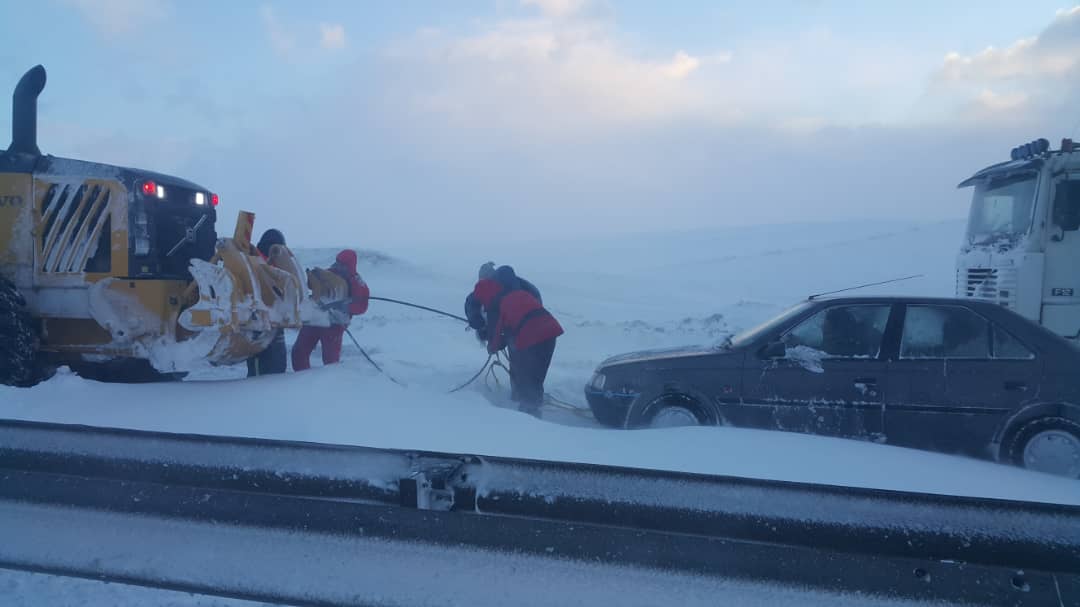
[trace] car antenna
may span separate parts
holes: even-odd
[[[824,296],[866,288],[874,286],[878,286],[888,284],[924,277],[924,274],[917,274],[883,281],[865,284],[837,290],[810,295],[806,300],[811,301]]]

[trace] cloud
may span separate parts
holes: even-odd
[[[962,108],[972,108],[977,111],[972,117],[982,119],[995,114],[1009,120],[1023,120],[1032,113],[1054,113],[1067,110],[1070,98],[1073,106],[1080,91],[1080,6],[1060,11],[1045,29],[1036,36],[1019,39],[1002,48],[990,46],[978,53],[966,55],[954,52],[947,54],[932,80],[935,99],[950,98],[957,100]]]
[[[677,46],[661,49],[639,45],[640,36],[621,30],[610,12],[594,13],[554,2],[537,15],[476,23],[471,30],[424,30],[393,45],[386,58],[397,79],[388,94],[396,97],[401,105],[452,123],[479,129],[506,129],[530,136],[555,136],[671,122],[696,121],[712,125],[762,126],[804,132],[833,124],[850,126],[899,123],[919,97],[933,58],[915,57],[906,44],[846,39],[821,28],[765,39],[752,36],[728,48],[721,39],[716,47],[695,49]]]
[[[965,56],[954,52],[947,55],[938,77],[947,82],[988,82],[1040,78],[1062,78],[1071,73],[1080,63],[1080,5],[1072,9],[1060,11],[1048,27],[1037,36],[1018,40],[1001,50],[992,46],[975,55]]]
[[[580,13],[587,3],[588,0],[521,0],[522,5],[535,7],[539,9],[545,16],[553,18],[565,18]]]
[[[332,50],[340,50],[345,48],[346,42],[345,29],[343,25],[339,24],[320,24],[320,29],[321,35],[320,40],[320,44],[323,49]]]
[[[270,5],[264,5],[260,7],[260,15],[264,29],[273,49],[279,54],[283,56],[288,56],[296,49],[297,45],[296,35],[278,18],[275,10]]]
[[[681,49],[664,56],[644,56],[621,42],[617,33],[606,23],[584,18],[557,20],[541,17],[499,21],[470,34],[428,30],[398,44],[388,54],[388,59],[402,76],[396,91],[407,105],[420,111],[443,115],[444,119],[481,128],[508,128],[530,132],[608,128],[631,122],[664,120],[705,109],[706,98],[694,79],[702,71],[730,60],[730,53],[719,52],[701,57]]]
[[[145,25],[161,21],[170,14],[171,6],[166,0],[67,0],[71,5],[106,38],[113,38],[136,31]]]

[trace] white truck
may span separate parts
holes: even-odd
[[[958,186],[974,188],[966,237],[957,261],[956,291],[959,298],[976,298],[994,301],[1040,323],[1050,330],[1080,345],[1080,145],[1064,138],[1058,150],[1052,150],[1045,138],[1012,149],[1011,160],[983,169]]]

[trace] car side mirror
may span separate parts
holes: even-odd
[[[765,345],[761,350],[759,354],[762,359],[773,359],[784,358],[786,355],[786,345],[781,341],[772,341]]]

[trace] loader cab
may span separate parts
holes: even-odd
[[[34,224],[40,226],[34,245],[36,273],[47,274],[85,273],[91,278],[98,275],[137,279],[192,280],[188,268],[190,259],[208,260],[213,255],[217,238],[215,230],[217,196],[205,188],[181,179],[157,173],[42,155],[35,164],[33,174]]]
[[[217,195],[194,183],[164,174],[42,154],[37,143],[37,99],[47,83],[45,69],[39,65],[28,71],[17,84],[12,99],[12,138],[10,146],[0,153],[0,228],[0,266],[19,287],[31,289],[41,286],[70,287],[108,277],[191,281],[188,264],[191,259],[209,260],[214,253]]]
[[[1080,339],[1080,146],[1068,139],[1063,140],[1058,150],[1051,150],[1048,140],[1041,139],[1013,149],[1010,160],[984,169],[959,185],[973,189],[968,223],[957,264],[956,296],[994,301],[1040,323],[1061,336],[1072,339]]]
[[[192,280],[188,268],[190,259],[209,260],[214,254],[217,235],[215,230],[218,196],[205,188],[178,178],[150,172],[124,169],[122,180],[130,193],[127,219],[129,258],[129,273],[130,277]]]

